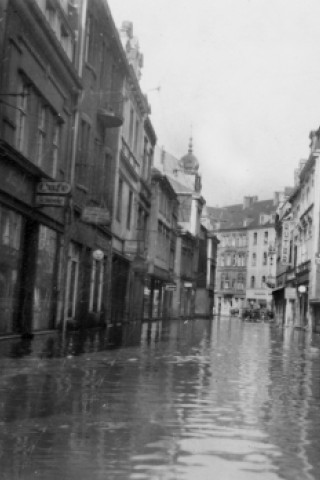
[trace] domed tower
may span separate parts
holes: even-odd
[[[188,153],[181,158],[179,164],[184,173],[189,174],[196,174],[198,173],[199,165],[198,159],[196,157],[193,153],[192,138],[190,137],[188,152]]]
[[[195,192],[201,192],[202,187],[201,178],[200,174],[198,173],[199,167],[199,162],[196,156],[193,154],[192,137],[190,137],[189,144],[188,153],[181,158],[179,162],[179,165],[183,173],[188,175],[192,178],[192,182],[193,188]]]

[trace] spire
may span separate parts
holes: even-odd
[[[188,153],[192,154],[193,152],[193,140],[191,135],[189,141],[189,146]]]

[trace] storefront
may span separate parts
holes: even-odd
[[[23,334],[51,329],[57,327],[61,313],[59,298],[61,291],[60,278],[62,258],[62,246],[64,214],[64,209],[37,205],[34,195],[43,173],[8,145],[2,142],[0,148],[2,161],[0,165],[0,335]]]

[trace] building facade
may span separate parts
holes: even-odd
[[[74,53],[75,39],[66,2],[55,2],[54,7],[50,8],[40,1],[27,0],[22,2],[12,0],[7,2],[2,19],[1,35],[0,122],[1,173],[0,178],[0,215],[1,219],[0,248],[1,265],[0,334],[22,333],[26,335],[33,331],[45,330],[57,327],[63,321],[64,283],[64,251],[66,226],[68,221],[68,198],[71,178],[72,134],[74,115],[81,88],[81,82],[76,70]],[[55,196],[51,192],[52,181],[56,185]]]
[[[139,83],[141,74],[142,58],[137,40],[133,35],[132,23],[124,22],[120,30],[120,36],[125,53],[128,66],[126,70],[123,88],[123,114],[124,122],[119,132],[115,177],[115,189],[112,228],[113,236],[111,310],[112,322],[118,323],[123,321],[138,320],[142,319],[143,309],[144,281],[143,274],[147,273],[147,250],[148,242],[142,236],[148,233],[151,202],[151,177],[150,173],[153,160],[153,154],[156,138],[149,116],[150,112],[150,107],[145,96],[142,92]]]
[[[259,201],[257,196],[244,197],[243,203],[221,208],[217,207],[207,207],[208,216],[214,226],[219,241],[217,259],[216,302],[216,312],[222,315],[237,314],[241,315],[246,308],[268,309],[272,308],[271,282],[275,275],[274,245],[275,237],[275,230],[274,226],[276,206],[278,201],[278,195],[275,195],[274,199],[270,200]]]
[[[158,170],[154,168],[152,172],[152,199],[150,223],[148,239],[148,275],[144,295],[144,319],[166,318],[170,318],[174,316],[173,305],[173,295],[178,286],[174,280],[174,263],[176,256],[178,211],[178,200],[175,192],[166,176]]]
[[[273,292],[276,305],[277,320],[280,324],[293,326],[297,328],[320,331],[320,281],[319,262],[320,240],[319,225],[320,203],[320,175],[319,158],[320,134],[319,130],[310,132],[310,153],[307,160],[301,161],[295,172],[295,186],[294,190],[278,211],[277,239],[278,257],[276,280],[276,287]]]

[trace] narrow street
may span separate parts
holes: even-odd
[[[90,331],[83,337],[73,334],[62,341],[58,334],[40,335],[33,340],[3,340],[0,344],[0,480],[62,479],[75,480],[155,480],[234,479],[238,480],[319,479],[320,461],[317,440],[320,434],[320,339],[294,329],[282,329],[268,323],[246,323],[237,318],[220,317],[213,320],[178,321],[145,323],[121,330]]]

